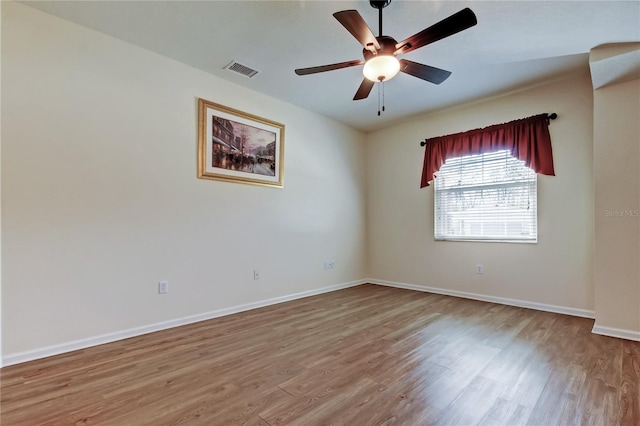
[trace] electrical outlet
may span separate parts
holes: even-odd
[[[324,268],[325,270],[334,269],[335,267],[335,261],[333,260],[329,260],[324,262]]]
[[[260,274],[259,270],[255,269],[254,268],[253,275],[253,279],[255,280],[259,280],[260,278]]]
[[[158,293],[161,294],[165,294],[169,292],[169,282],[167,281],[159,281],[158,284]]]
[[[483,274],[484,270],[483,265],[481,264],[477,264],[476,273],[479,274]]]

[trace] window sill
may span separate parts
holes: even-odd
[[[473,242],[496,243],[506,243],[529,244],[537,244],[538,240],[531,240],[509,239],[484,239],[462,238],[455,238],[447,237],[445,238],[434,238],[435,241],[452,242]]]

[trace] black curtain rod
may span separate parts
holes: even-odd
[[[547,117],[549,120],[553,120],[557,119],[558,116],[556,112],[547,115],[549,116]],[[420,144],[420,146],[424,147],[426,145],[426,141],[421,141]]]

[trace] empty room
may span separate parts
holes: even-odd
[[[640,425],[640,1],[67,1],[1,1],[0,78],[0,425],[505,425]]]

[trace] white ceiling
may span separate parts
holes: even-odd
[[[361,66],[306,76],[295,76],[293,69],[327,64],[362,58],[361,46],[331,15],[338,10],[357,9],[376,35],[379,15],[366,1],[29,1],[25,4],[110,35],[174,59],[235,83],[333,118],[361,130],[372,131],[423,113],[537,84],[588,68],[588,53],[591,48],[602,44],[640,41],[640,1],[420,1],[394,0],[384,11],[384,33],[399,41],[469,6],[477,16],[478,24],[469,29],[404,55],[408,59],[452,71],[452,76],[439,86],[402,73],[385,84],[385,112],[378,118],[377,89],[373,89],[368,99],[356,101],[352,99],[362,79]],[[258,75],[250,79],[223,69],[232,59],[261,71]],[[200,93],[195,95],[215,100],[211,94]]]

